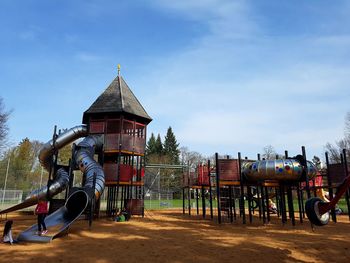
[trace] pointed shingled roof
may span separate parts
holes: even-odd
[[[152,119],[147,113],[141,104],[121,76],[117,76],[104,92],[100,95],[90,107],[89,109],[84,112],[83,123],[86,123],[87,115],[101,113],[127,113],[145,119],[147,125]]]

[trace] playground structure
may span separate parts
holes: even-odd
[[[108,87],[83,114],[83,124],[57,134],[55,126],[53,138],[40,149],[39,158],[41,164],[49,173],[49,179],[47,185],[34,191],[21,203],[4,210],[0,214],[10,213],[37,204],[39,200],[46,200],[50,201],[49,215],[45,219],[46,224],[49,229],[57,229],[48,236],[37,235],[37,226],[33,225],[19,235],[18,240],[32,242],[48,242],[66,232],[69,226],[83,214],[88,218],[90,226],[94,217],[98,217],[100,212],[100,196],[107,187],[107,216],[113,216],[118,208],[126,208],[131,214],[144,215],[144,209],[143,203],[144,195],[143,179],[144,173],[144,156],[146,141],[146,126],[152,120],[130,89],[122,77],[118,67],[118,75]],[[58,165],[57,162],[59,150],[80,138],[85,138],[79,143],[72,146],[72,156],[68,165]],[[78,169],[82,172],[82,187],[73,187],[74,175],[73,171]],[[54,196],[66,190],[65,199],[54,199]]]
[[[326,159],[327,169],[323,171],[318,171],[313,163],[306,160],[305,147],[302,147],[302,154],[290,159],[286,150],[284,159],[268,160],[261,160],[259,153],[256,160],[242,159],[240,152],[237,159],[221,158],[216,152],[214,165],[209,161],[205,164],[200,164],[193,170],[188,169],[183,175],[183,215],[187,211],[190,216],[194,205],[198,216],[202,211],[202,215],[205,219],[208,205],[211,219],[214,219],[214,209],[218,223],[227,220],[232,223],[238,217],[242,218],[242,222],[246,225],[247,215],[251,224],[253,220],[253,215],[258,209],[259,217],[265,223],[270,222],[270,214],[275,213],[285,224],[287,220],[287,213],[294,226],[296,221],[295,212],[299,212],[299,220],[302,224],[306,214],[312,224],[320,226],[327,224],[331,216],[333,221],[336,222],[336,204],[344,194],[350,219],[349,209],[350,205],[349,192],[350,178],[345,149],[341,155],[342,163],[338,164],[329,164],[327,152]],[[295,210],[294,199],[297,199],[297,210]],[[196,200],[192,206],[192,199]],[[325,194],[328,189],[328,198]],[[249,212],[246,216],[246,207]],[[201,198],[201,210],[199,202]]]
[[[40,164],[50,173],[47,185],[32,192],[23,202],[1,211],[0,214],[5,214],[37,204],[39,200],[50,200],[49,215],[46,219],[47,228],[54,229],[50,235],[40,236],[36,234],[36,224],[19,234],[19,241],[39,242],[49,242],[53,239],[66,233],[68,229],[81,215],[85,215],[91,226],[93,218],[100,216],[100,197],[107,188],[107,202],[106,215],[113,218],[118,208],[126,208],[130,214],[144,216],[144,201],[145,193],[144,186],[146,131],[147,126],[152,120],[118,72],[118,75],[108,87],[84,113],[82,124],[59,133],[55,127],[52,139],[41,147],[39,155]],[[329,164],[327,154],[327,185],[316,184],[317,168],[306,160],[305,148],[302,148],[302,154],[290,159],[285,151],[285,159],[261,160],[260,155],[254,160],[242,159],[239,152],[237,159],[220,158],[217,153],[213,168],[209,160],[207,164],[197,166],[197,170],[184,172],[183,185],[183,213],[185,213],[185,200],[187,195],[189,215],[191,212],[191,190],[195,190],[196,208],[199,215],[199,198],[201,194],[203,218],[206,218],[206,203],[209,198],[210,216],[214,218],[214,199],[216,199],[217,219],[220,224],[225,219],[222,215],[224,212],[232,223],[239,215],[246,224],[246,201],[248,210],[249,222],[253,221],[253,214],[257,208],[260,216],[265,223],[270,221],[270,210],[273,204],[272,199],[276,199],[276,214],[282,218],[282,223],[287,223],[287,211],[294,226],[295,222],[293,195],[297,197],[300,223],[305,219],[305,213],[314,225],[326,225],[332,214],[332,220],[336,221],[335,205],[344,193],[350,211],[349,192],[350,179],[345,151],[343,151],[342,164]],[[81,138],[85,138],[77,144],[73,144],[71,159],[67,165],[57,165],[59,150]],[[73,187],[74,170],[80,170],[83,175],[81,187]],[[65,191],[65,199],[55,199],[55,195]],[[329,193],[329,201],[325,196],[322,188],[327,188]],[[178,166],[171,169],[182,169],[187,166]],[[308,199],[304,208],[305,192]],[[238,200],[239,214],[235,211]],[[338,189],[335,195],[333,189]]]

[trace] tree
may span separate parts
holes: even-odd
[[[25,138],[15,147],[10,148],[4,155],[3,159],[0,163],[0,170],[6,171],[7,165],[8,160],[10,159],[9,171],[8,176],[7,184],[7,188],[27,190],[31,190],[36,188],[39,184],[40,180],[41,169],[39,163],[37,159],[38,152],[42,144],[37,141],[31,141],[27,138]],[[1,178],[5,176],[5,172],[0,174]]]
[[[174,134],[171,127],[169,127],[166,134],[164,142],[164,146],[163,151],[164,149],[164,154],[168,156],[172,164],[178,164],[180,163],[179,158],[180,151],[179,150],[179,142],[178,144]]]
[[[10,115],[11,111],[6,111],[5,108],[3,101],[3,100],[0,96],[0,153],[6,148],[7,142],[7,138],[9,130],[8,125],[7,123]]]
[[[163,154],[164,149],[163,148],[163,143],[162,143],[160,134],[159,133],[155,142],[155,153],[160,156],[164,155]]]
[[[326,151],[328,152],[329,158],[330,163],[340,163],[341,161],[341,156],[343,149],[345,149],[348,157],[350,154],[350,112],[348,112],[345,117],[344,137],[340,140],[335,142],[335,145],[332,144],[328,142],[325,146]]]
[[[155,153],[156,153],[156,140],[154,135],[152,132],[151,136],[148,141],[146,147],[146,156],[149,156]]]
[[[312,161],[315,165],[317,168],[317,169],[321,169],[322,168],[321,165],[321,160],[318,156],[314,156],[312,160]]]
[[[264,147],[263,150],[262,158],[266,159],[267,160],[272,160],[276,159],[276,152],[273,146],[272,145],[268,145]]]
[[[197,165],[202,162],[207,162],[207,158],[206,158],[199,153],[195,151],[188,151],[190,150],[186,147],[181,147],[180,150],[180,154],[179,156],[182,164],[186,165],[189,164],[189,166]]]
[[[58,153],[58,164],[64,165],[68,165],[72,155],[72,147],[73,143],[69,144],[60,149]]]

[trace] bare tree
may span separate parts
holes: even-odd
[[[345,119],[345,139],[346,137],[349,142],[350,138],[350,112],[347,112]]]
[[[276,159],[276,152],[273,146],[272,145],[268,145],[264,147],[263,150],[262,158],[266,159],[267,160],[272,160]]]
[[[325,146],[325,148],[329,155],[329,159],[331,163],[340,163],[341,161],[340,155],[341,155],[343,149],[347,149],[346,150],[348,157],[350,154],[350,112],[348,112],[345,117],[344,138],[340,140],[335,142],[335,145],[332,144],[328,142]]]
[[[3,100],[0,96],[0,153],[6,148],[7,144],[7,138],[9,130],[7,122],[8,122],[8,119],[11,113],[11,111],[7,111],[5,110],[5,106],[3,102]]]
[[[190,150],[186,147],[181,147],[180,150],[180,162],[184,164],[195,165],[199,164],[199,163],[207,160],[207,158],[206,158],[199,153],[195,151],[188,151]]]

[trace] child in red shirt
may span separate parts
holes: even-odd
[[[47,201],[43,200],[39,200],[39,202],[36,207],[35,212],[36,216],[37,214],[38,224],[38,234],[40,235],[45,234],[48,232],[44,221],[46,216],[48,212],[48,205]],[[43,226],[43,231],[41,231],[42,229]]]

